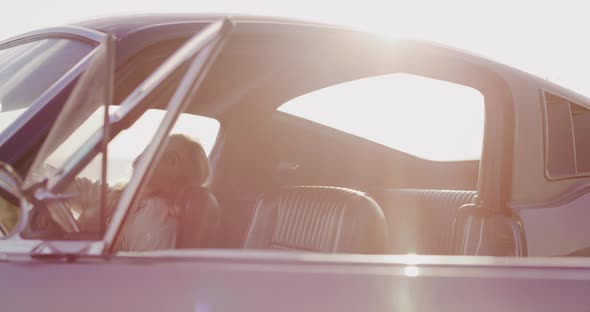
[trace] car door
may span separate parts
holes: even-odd
[[[39,254],[55,253],[98,254],[104,252],[116,234],[128,207],[134,199],[152,164],[162,142],[181,110],[196,90],[222,41],[220,34],[225,33],[229,27],[227,21],[221,21],[200,32],[179,49],[121,103],[117,112],[109,113],[110,101],[112,94],[113,45],[107,40],[99,46],[95,58],[73,93],[70,101],[63,110],[33,166],[32,173],[27,179],[28,184],[23,186],[29,189],[29,204],[25,211],[49,211],[52,224],[62,229],[54,233],[48,231],[37,233],[22,230],[0,242],[0,247],[5,253],[20,252]],[[112,215],[111,226],[106,226],[102,209],[108,204],[105,200],[105,174],[108,163],[108,142],[135,121],[147,109],[145,99],[174,73],[178,74],[180,66],[184,66],[178,86],[171,99],[168,111],[140,162],[128,186],[123,193],[116,212]],[[68,194],[77,174],[92,161],[102,163],[102,182],[97,183],[100,216],[93,232],[82,233],[76,225],[76,211],[68,201]],[[47,163],[51,156],[64,149],[69,151],[68,157],[60,159],[58,165]],[[48,228],[41,226],[44,231]]]

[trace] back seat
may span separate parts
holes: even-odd
[[[456,190],[399,189],[380,189],[369,192],[370,196],[375,199],[382,209],[388,223],[390,239],[393,254],[405,254],[410,253],[444,255],[452,253],[450,244],[452,225],[456,212],[462,205],[471,203],[476,195],[476,191]]]

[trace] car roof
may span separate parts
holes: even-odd
[[[86,20],[75,23],[73,25],[89,28],[113,35],[119,38],[125,37],[129,34],[147,27],[153,27],[158,25],[162,25],[184,23],[205,23],[226,18],[233,22],[240,23],[275,24],[285,24],[307,26],[329,27],[333,29],[336,25],[308,20],[280,17],[239,14],[215,13],[159,13],[157,14],[141,14],[112,16]]]
[[[138,14],[113,16],[80,21],[72,25],[85,27],[113,35],[118,38],[122,39],[134,33],[142,30],[146,28],[151,28],[150,33],[157,32],[160,26],[175,24],[191,23],[195,24],[206,23],[225,18],[239,24],[255,24],[262,25],[266,24],[269,28],[278,25],[312,26],[317,29],[344,29],[355,31],[355,28],[311,20],[274,16],[253,15],[236,13],[158,13],[154,14]],[[550,89],[556,89],[580,102],[589,103],[590,99],[573,91],[525,72],[503,64],[472,52],[447,46],[443,44],[434,44],[431,42],[419,40],[410,40],[418,43],[428,45],[454,51],[464,55],[468,55],[478,62],[490,62],[527,77],[534,80]]]

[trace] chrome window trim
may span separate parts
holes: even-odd
[[[29,122],[32,118],[38,114],[40,110],[64,88],[83,72],[95,53],[99,42],[104,41],[108,34],[81,27],[73,26],[66,27],[48,28],[23,34],[0,43],[0,49],[8,48],[29,42],[51,38],[58,38],[80,40],[96,44],[96,46],[82,59],[62,76],[50,87],[46,90],[30,105],[28,109],[9,125],[0,135],[0,146],[3,145],[21,129],[23,125]]]
[[[0,240],[0,259],[9,255],[22,255],[28,258],[35,255],[54,253],[51,249],[53,247],[57,247],[64,254],[85,254],[98,255],[104,247],[104,243],[101,241],[93,241],[81,240],[77,241],[71,240],[54,240],[45,242],[39,239],[23,239],[17,236],[10,239]]]
[[[61,27],[51,27],[33,31],[22,34],[0,41],[0,49],[2,49],[18,45],[28,42],[50,37],[70,38],[79,39],[96,43],[103,41],[106,38],[107,34],[96,30],[78,26],[65,26]]]

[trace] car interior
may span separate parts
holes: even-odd
[[[455,215],[461,206],[472,203],[477,195],[479,160],[433,161],[420,158],[309,120],[277,111],[280,105],[300,95],[347,81],[396,72],[391,63],[390,47],[375,39],[362,36],[337,39],[338,30],[313,39],[295,32],[288,36],[275,35],[274,41],[247,31],[230,39],[186,113],[214,118],[220,122],[221,128],[210,156],[212,170],[210,193],[218,204],[220,214],[219,225],[213,240],[207,243],[206,247],[225,248],[288,249],[329,252],[392,254],[453,254],[451,238]],[[347,45],[362,47],[355,51],[343,50],[335,55],[334,51]],[[200,228],[190,224],[193,220],[183,220],[188,228]],[[329,44],[317,44],[326,37],[332,40]],[[195,242],[185,246],[203,246]],[[361,57],[363,62],[350,62]],[[160,47],[147,48],[162,51]]]
[[[412,43],[400,43],[398,53],[391,41],[360,33],[355,35],[336,28],[307,33],[305,27],[288,25],[259,29],[254,25],[236,29],[230,36],[199,90],[184,113],[213,118],[219,122],[220,129],[209,157],[211,168],[208,187],[187,202],[182,215],[178,248],[233,248],[293,250],[340,253],[384,254],[421,254],[444,255],[461,253],[464,243],[457,246],[454,229],[462,210],[477,202],[481,176],[479,159],[436,161],[425,159],[319,123],[278,111],[279,107],[290,100],[320,89],[356,80],[395,73],[407,73],[471,87],[483,93],[486,106],[497,100],[494,96],[497,86],[504,87],[493,74],[454,56],[416,49]],[[138,52],[118,68],[116,75],[115,104],[120,101],[187,38],[180,36],[155,43]],[[501,220],[488,231],[493,238],[504,232],[513,246],[512,228],[505,229]],[[166,103],[174,89],[165,84],[151,100],[157,103]],[[480,230],[473,226],[480,239],[476,239],[476,255],[482,251]],[[490,246],[488,254],[505,254]],[[164,104],[155,104],[155,108],[162,109]],[[463,239],[469,234],[461,232]],[[423,57],[419,62],[415,55]]]

